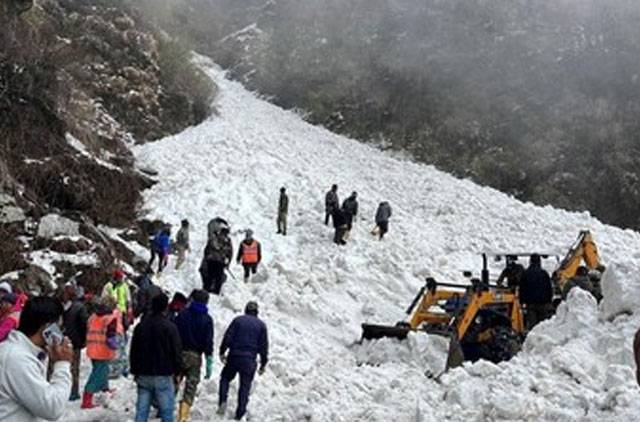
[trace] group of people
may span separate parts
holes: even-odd
[[[13,310],[19,299],[8,283],[0,283],[0,327],[4,327],[7,303],[11,305],[11,327],[0,341],[0,419],[9,421],[56,420],[63,416],[67,401],[80,400],[79,373],[82,350],[86,348],[86,355],[91,361],[92,369],[84,387],[81,409],[95,408],[94,396],[99,393],[115,394],[108,383],[114,376],[112,368],[117,367],[116,377],[133,374],[137,387],[136,422],[148,421],[151,407],[156,407],[163,422],[174,421],[175,396],[184,383],[184,390],[178,408],[178,422],[187,422],[197,391],[204,357],[205,379],[210,379],[213,369],[214,325],[208,309],[209,293],[203,290],[194,290],[188,298],[177,292],[171,302],[165,292],[152,282],[150,269],[136,278],[137,290],[133,296],[123,270],[115,269],[112,280],[104,286],[102,293],[87,301],[83,290],[71,283],[65,285],[59,298],[38,296],[27,299],[19,311]],[[263,374],[268,360],[268,338],[266,325],[258,317],[258,303],[251,301],[246,304],[244,315],[235,318],[225,332],[219,350],[219,357],[224,366],[221,372],[218,390],[219,413],[225,413],[230,382],[239,374],[240,384],[235,419],[240,420],[246,411],[251,385],[256,371]],[[137,317],[139,321],[135,326],[127,359],[127,333]],[[119,364],[123,358],[127,362],[124,367]]]
[[[331,218],[335,230],[333,242],[339,245],[345,245],[350,236],[354,221],[358,214],[358,209],[357,192],[352,192],[350,196],[340,205],[338,194],[338,187],[335,183],[325,195],[325,225],[328,225]],[[372,231],[372,235],[377,235],[380,241],[388,231],[389,225],[389,220],[392,214],[392,210],[390,204],[386,201],[382,201],[378,207],[375,216],[375,221],[376,225]]]
[[[552,281],[548,272],[542,267],[541,256],[537,254],[531,254],[528,268],[524,268],[517,260],[517,256],[507,255],[507,264],[497,280],[497,285],[504,285],[505,279],[508,288],[519,291],[519,299],[524,312],[525,324],[528,331],[540,322],[550,317],[553,313],[553,301],[554,293]],[[581,265],[577,270],[575,276],[567,281],[562,287],[560,293],[563,300],[567,297],[569,291],[575,287],[579,287],[591,293],[598,302],[602,299],[602,295],[598,278],[590,276],[588,268]]]

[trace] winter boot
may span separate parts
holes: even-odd
[[[190,411],[191,405],[184,401],[181,401],[179,405],[178,419],[177,422],[187,422]]]
[[[219,415],[224,415],[226,411],[226,406],[227,406],[226,402],[224,402],[219,405],[216,413]]]
[[[93,403],[93,393],[85,392],[83,394],[82,400],[81,409],[90,409],[96,407]]]

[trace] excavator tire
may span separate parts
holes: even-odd
[[[488,340],[480,345],[480,354],[483,359],[496,363],[509,360],[521,350],[522,342],[521,336],[516,333],[511,327],[505,326],[498,326],[494,328],[494,335]]]

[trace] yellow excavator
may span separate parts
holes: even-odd
[[[472,278],[469,285],[441,283],[432,278],[427,278],[426,283],[417,294],[406,312],[412,317],[406,322],[400,322],[393,326],[362,324],[362,340],[369,340],[387,337],[402,339],[406,338],[409,331],[422,331],[428,333],[450,337],[449,353],[445,370],[459,365],[465,360],[486,359],[497,363],[509,359],[520,350],[525,331],[522,310],[516,293],[512,292],[508,288],[490,284],[487,266],[487,256],[483,254],[483,268],[480,279]]]
[[[522,308],[519,301],[517,289],[491,284],[487,262],[487,255],[483,254],[483,266],[480,279],[472,278],[469,285],[441,283],[432,278],[427,278],[426,282],[415,297],[406,312],[411,317],[406,321],[402,321],[393,326],[362,323],[362,341],[389,337],[404,340],[410,331],[418,331],[450,337],[450,344],[445,371],[453,367],[461,365],[464,360],[486,359],[496,363],[501,361],[508,360],[518,352],[526,334]],[[581,231],[578,238],[558,265],[553,273],[553,280],[556,291],[561,291],[565,283],[576,275],[576,271],[584,262],[589,269],[603,272],[605,267],[601,264],[596,245],[590,231]],[[531,256],[528,254],[503,254],[508,257]],[[546,259],[552,254],[538,254]],[[465,276],[470,277],[470,273],[465,271]]]
[[[590,231],[585,230],[580,232],[578,237],[558,266],[555,270],[552,275],[555,291],[559,294],[563,289],[566,282],[575,276],[577,271],[580,266],[584,265],[590,270],[596,270],[601,275],[605,270],[605,266],[601,263],[596,244]]]

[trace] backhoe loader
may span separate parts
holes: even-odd
[[[411,316],[408,322],[401,322],[393,326],[362,324],[363,331],[362,340],[368,340],[386,337],[405,339],[409,331],[423,331],[427,333],[450,337],[449,353],[445,370],[460,365],[465,360],[486,359],[496,363],[504,360],[508,360],[519,351],[524,335],[524,325],[522,311],[517,294],[504,287],[490,284],[487,263],[487,256],[483,254],[483,268],[480,279],[471,279],[471,285],[463,285],[438,282],[430,277],[415,297],[407,311]]]

